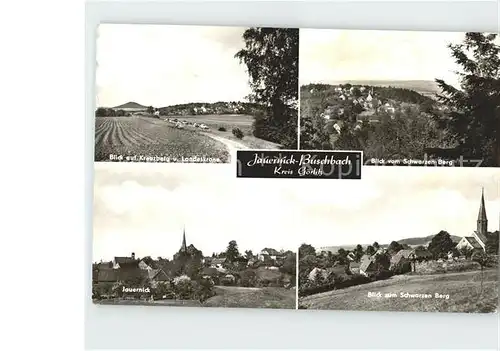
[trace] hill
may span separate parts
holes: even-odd
[[[115,109],[147,109],[147,107],[135,102],[128,102],[126,103],[112,108]]]
[[[424,237],[409,238],[398,240],[398,243],[402,244],[406,244],[410,246],[417,246],[422,245],[426,246],[431,241],[434,236],[435,235],[432,235]],[[461,237],[452,235],[450,235],[452,240],[457,243],[461,240]]]
[[[439,87],[435,81],[425,80],[354,80],[350,81],[337,81],[327,82],[330,84],[347,84],[369,86],[392,87],[412,90],[417,92],[423,95],[429,96],[433,96],[440,91]]]
[[[417,237],[401,239],[397,241],[399,243],[403,245],[404,244],[411,246],[418,246],[422,245],[427,246],[432,239],[435,235],[430,235],[425,237]],[[341,247],[345,250],[353,250],[357,245],[341,245],[339,246],[332,246],[318,247],[318,250],[325,251],[330,251],[335,254]],[[452,240],[457,243],[461,240],[461,237],[453,235],[450,235]],[[380,244],[380,248],[385,248],[389,246],[389,243],[385,244]],[[372,244],[360,244],[365,248]]]

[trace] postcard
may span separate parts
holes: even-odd
[[[108,305],[134,305],[315,310],[488,313],[498,313],[498,266],[500,205],[500,41],[496,34],[482,33],[358,30],[127,24],[101,24],[97,30],[96,105],[92,118],[95,122],[92,287],[92,300],[100,309]]]

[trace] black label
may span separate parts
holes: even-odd
[[[363,162],[362,151],[277,151],[255,150],[253,151],[243,150],[237,152],[237,177],[242,178],[291,178],[314,179],[361,179],[361,170]]]

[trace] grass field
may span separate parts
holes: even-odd
[[[209,307],[232,307],[255,308],[266,308],[289,309],[294,309],[296,304],[295,294],[295,290],[282,288],[253,288],[217,286],[215,289],[217,295],[212,297],[205,301],[203,305]]]
[[[179,160],[183,157],[200,157],[210,158],[215,162],[229,162],[229,152],[224,144],[196,131],[184,130],[174,128],[162,120],[146,117],[134,116],[132,117],[97,117],[95,131],[95,161],[110,161],[110,155],[133,156],[156,157],[165,156]]]
[[[299,306],[309,309],[373,311],[409,311],[432,312],[495,312],[498,307],[498,271],[494,269],[484,270],[484,278],[483,289],[481,294],[481,271],[427,275],[399,275],[386,280],[356,286],[313,295],[299,299]],[[400,292],[414,294],[431,294],[433,298],[400,298]],[[382,292],[382,297],[368,297],[369,292]],[[439,299],[434,297],[436,293],[444,295],[449,295],[449,299]],[[388,293],[396,293],[397,297],[384,297]]]
[[[272,142],[257,138],[252,135],[252,126],[254,119],[251,115],[189,115],[187,116],[179,116],[165,117],[168,118],[176,118],[182,121],[188,121],[194,123],[202,123],[207,125],[211,130],[206,134],[214,135],[242,145],[238,148],[259,149],[279,149],[280,145]],[[232,133],[232,129],[236,127],[239,128],[245,135],[243,139],[236,138]],[[218,131],[222,126],[227,131]]]
[[[95,161],[124,161],[119,159],[112,160],[109,155],[115,155],[124,157],[169,157],[171,162],[181,162],[183,158],[197,157],[211,159],[209,162],[217,163],[219,162],[226,163],[230,161],[230,152],[234,149],[279,149],[280,145],[252,136],[252,129],[253,117],[245,115],[204,115],[200,116],[188,116],[164,117],[160,119],[141,116],[121,117],[97,117],[95,128]],[[188,125],[183,129],[179,129],[164,120],[166,118],[175,118],[179,120],[206,124],[211,130],[205,131]],[[243,139],[236,138],[231,132],[234,127],[240,128],[245,135]],[[147,160],[135,158],[128,160],[138,162]],[[224,127],[227,131],[219,131],[219,127]],[[190,163],[199,161],[185,160]]]

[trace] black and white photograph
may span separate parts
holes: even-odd
[[[293,188],[290,182],[279,185],[254,179],[238,181],[226,166],[214,165],[135,163],[96,163],[94,195],[92,299],[95,304],[116,304],[166,306],[225,307],[296,309],[297,228],[300,224],[298,207],[288,202]]]
[[[300,29],[300,148],[318,150],[364,150],[364,165],[467,167],[500,167],[500,41],[497,35],[490,33],[366,30]]]
[[[341,185],[333,183],[316,197],[316,201],[303,215],[303,220],[309,222],[310,228],[299,249],[298,309],[326,310],[489,313],[498,312],[498,259],[500,211],[500,178],[495,168],[426,168],[404,167],[393,168],[367,167],[362,183],[344,181]]]
[[[298,69],[299,29],[289,28],[249,28],[177,25],[115,24],[102,24],[97,28],[96,64],[95,161],[115,162],[198,163],[229,163],[238,149],[298,149]]]

